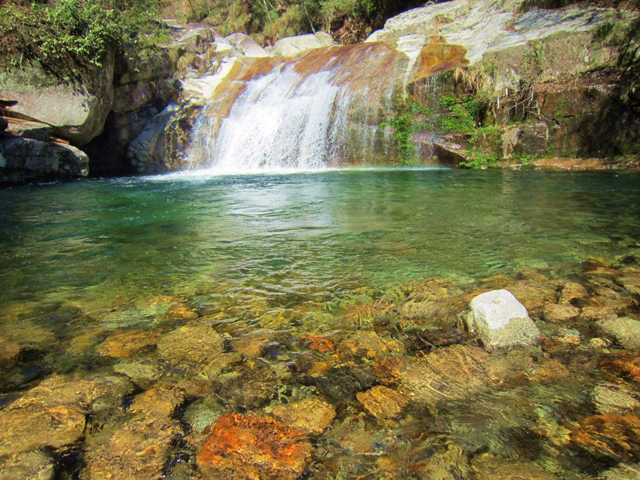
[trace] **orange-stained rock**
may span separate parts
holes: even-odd
[[[333,341],[326,336],[314,335],[304,335],[300,337],[309,342],[309,349],[315,350],[319,352],[324,353],[335,350],[335,345]]]
[[[298,430],[306,434],[315,435],[320,435],[330,426],[336,416],[335,408],[327,402],[318,398],[308,398],[295,403],[278,405],[267,410],[269,414],[285,424]]]
[[[177,319],[191,320],[197,318],[199,315],[184,304],[180,303],[178,304],[173,304],[167,311],[166,315],[172,318]]]
[[[302,474],[311,458],[312,445],[299,431],[272,419],[234,413],[222,416],[211,426],[206,431],[209,435],[197,459],[205,478],[218,478],[228,480],[295,480]]]
[[[616,359],[608,359],[603,362],[603,369],[617,375],[625,377],[637,382],[640,382],[640,356],[626,356]]]
[[[570,437],[572,441],[596,453],[606,455],[618,459],[637,461],[640,460],[640,418],[634,415],[603,414],[605,415],[595,415],[582,419],[577,427],[573,427]]]
[[[396,390],[383,386],[376,386],[364,392],[357,393],[357,399],[371,415],[379,419],[388,419],[397,418],[401,415],[402,411],[409,401],[405,396]]]
[[[431,77],[439,73],[451,70],[460,67],[466,67],[470,62],[465,58],[466,50],[462,47],[458,45],[450,45],[445,43],[444,38],[437,36],[433,36],[430,43],[421,50],[418,59],[418,68],[412,80],[414,82],[424,78]]]
[[[146,348],[150,348],[156,344],[158,338],[158,334],[154,332],[128,332],[111,336],[98,346],[96,350],[99,355],[109,356],[119,358],[126,357],[130,357],[135,354]]]

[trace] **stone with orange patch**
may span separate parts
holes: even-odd
[[[303,335],[301,338],[307,341],[310,349],[315,350],[319,352],[324,353],[335,350],[335,344],[332,340],[325,336],[313,335]]]
[[[582,419],[577,427],[572,427],[571,440],[591,451],[618,459],[636,461],[640,460],[640,418],[634,415],[603,414],[590,416]]]
[[[637,382],[640,382],[640,356],[627,356],[616,359],[608,359],[603,362],[603,369],[607,371],[623,377],[625,377]]]
[[[230,480],[294,480],[302,474],[311,459],[312,445],[299,431],[270,418],[264,418],[235,413],[222,416],[204,432],[209,434],[197,459],[198,463],[206,478],[222,478]]]

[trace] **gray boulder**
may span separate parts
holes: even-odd
[[[538,342],[540,336],[540,332],[529,316],[526,308],[507,290],[496,290],[476,296],[470,303],[471,310],[466,319],[467,327],[470,331],[477,332],[486,349],[490,350],[495,348],[508,347],[519,345],[528,345]]]
[[[268,52],[249,36],[242,33],[235,33],[225,37],[225,40],[234,46],[247,57],[264,57],[268,56]]]
[[[89,161],[87,155],[79,149],[69,145],[55,144],[31,139],[15,138],[0,139],[0,176],[6,181],[22,181],[34,179],[87,177],[89,171]]]
[[[106,118],[111,108],[113,100],[114,55],[110,54],[103,60],[103,66],[86,75],[76,83],[62,82],[34,63],[20,70],[2,73],[0,77],[1,88],[0,99],[18,101],[10,110],[31,119],[51,126],[56,136],[69,140],[76,145],[84,145],[100,134],[103,130]]]

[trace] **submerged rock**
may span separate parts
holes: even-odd
[[[288,404],[283,404],[267,409],[268,413],[284,424],[289,426],[295,428],[305,434],[314,435],[320,435],[330,426],[336,416],[335,408],[330,404],[318,398],[311,398]]]
[[[54,463],[52,458],[47,453],[40,451],[34,451],[34,452],[14,454],[0,459],[0,477],[4,480],[50,480],[54,478]]]
[[[569,304],[561,304],[549,303],[544,306],[543,316],[545,320],[554,323],[561,323],[568,322],[577,318],[580,313],[579,309]]]
[[[634,415],[605,414],[587,417],[581,420],[571,433],[571,440],[577,444],[596,454],[608,456],[620,460],[629,460],[637,462],[640,458],[640,418]]]
[[[404,408],[410,401],[405,396],[396,390],[383,386],[376,386],[369,390],[361,392],[356,395],[359,402],[364,406],[365,410],[376,418],[381,420],[392,419],[400,417]]]
[[[627,317],[621,317],[623,318],[608,319],[600,320],[597,324],[601,331],[606,335],[611,337],[625,349],[638,352],[640,349],[640,321]]]
[[[197,458],[198,463],[206,478],[222,478],[232,480],[295,480],[302,474],[311,459],[312,445],[298,430],[271,419],[233,413],[222,416],[211,426],[209,435]]]
[[[640,465],[634,465],[622,464],[603,473],[601,475],[599,478],[601,480],[640,480]]]
[[[603,414],[613,413],[623,415],[631,412],[640,410],[640,401],[627,390],[621,386],[609,383],[601,384],[595,387],[592,393],[592,398],[599,412]]]
[[[479,336],[486,348],[507,347],[518,345],[528,345],[539,341],[540,332],[529,316],[526,308],[507,290],[498,290],[482,294],[474,298],[470,304],[471,311],[466,318],[468,328],[472,331],[478,331]]]
[[[158,338],[158,334],[154,332],[126,332],[128,333],[117,334],[109,337],[101,344],[97,347],[96,351],[100,355],[115,357],[130,357],[141,351],[155,346]]]
[[[158,352],[163,359],[173,362],[180,362],[185,361],[200,364],[212,361],[223,352],[224,344],[224,339],[208,325],[186,325],[175,330],[163,336],[157,342]]]
[[[20,352],[20,346],[16,343],[8,341],[4,339],[0,339],[0,367],[11,366]]]
[[[360,331],[341,342],[337,349],[337,353],[343,361],[358,361],[364,359],[377,360],[381,360],[391,355],[404,353],[404,346],[396,340],[386,340],[377,335],[375,332]]]
[[[473,471],[478,479],[487,480],[510,480],[514,479],[514,473],[519,480],[560,480],[557,476],[532,463],[512,461],[486,454],[474,458],[472,465]]]
[[[73,443],[82,436],[85,426],[85,415],[78,407],[65,405],[51,406],[44,406],[40,404],[35,404],[22,408],[10,408],[0,411],[0,456],[32,451],[43,447],[59,448]]]
[[[275,398],[276,392],[278,385],[278,377],[273,369],[265,365],[257,365],[252,367],[243,369],[239,372],[233,372],[219,376],[214,385],[214,390],[220,398],[234,407],[239,407],[249,409],[253,409],[262,407]]]
[[[161,477],[163,468],[168,459],[173,442],[183,433],[179,423],[170,417],[184,398],[184,394],[176,389],[161,388],[148,391],[135,397],[134,401],[129,411],[130,416],[125,423],[115,430],[105,428],[87,441],[86,466],[80,477],[87,480],[101,480],[107,478],[113,480],[155,480]]]

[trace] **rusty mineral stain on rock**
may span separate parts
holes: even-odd
[[[211,478],[221,478],[237,480],[243,479],[280,480],[294,480],[302,474],[311,458],[312,445],[299,431],[272,419],[234,413],[222,416],[211,426],[207,428],[209,435],[197,459],[203,473]]]

